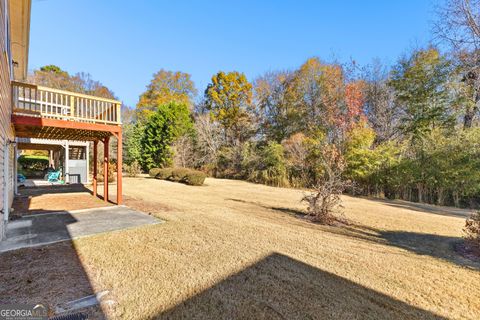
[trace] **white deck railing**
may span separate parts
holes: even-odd
[[[12,84],[13,114],[22,115],[63,120],[116,125],[121,123],[120,109],[122,104],[119,101],[61,90],[54,89],[15,81]]]

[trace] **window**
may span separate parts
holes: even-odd
[[[86,148],[81,146],[73,146],[69,147],[69,160],[86,160]]]

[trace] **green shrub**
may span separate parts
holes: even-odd
[[[203,185],[204,182],[206,177],[206,174],[203,172],[195,170],[190,170],[185,176],[182,180],[181,182],[183,182],[189,185],[198,186]]]
[[[156,179],[160,179],[165,180],[169,179],[172,175],[173,168],[163,168],[159,170],[155,177]]]
[[[116,169],[116,165],[114,162],[110,161],[109,163],[108,170],[108,182],[111,183],[116,181],[116,175],[115,173]],[[103,165],[103,163],[98,163],[97,166],[98,168],[102,168],[103,169],[99,170],[97,177],[97,181],[100,182],[104,182]]]
[[[130,165],[125,164],[124,166],[124,170],[130,178],[131,177],[135,177],[139,174],[141,173],[141,168],[139,164],[135,159]]]
[[[34,171],[41,171],[49,167],[49,160],[48,156],[28,155],[22,155],[18,158],[18,162],[20,166],[24,169],[30,169]]]
[[[288,186],[289,184],[285,157],[284,154],[284,147],[280,144],[271,141],[264,146],[253,148],[252,149],[243,166],[245,169],[247,180],[257,183],[261,183],[274,186],[281,187]]]
[[[156,177],[156,176],[159,172],[162,169],[160,168],[151,168],[149,171],[149,176],[152,177]]]
[[[187,168],[174,168],[173,167],[171,177],[170,175],[169,180],[177,182],[182,182],[182,181],[191,170]]]
[[[190,185],[198,186],[203,184],[206,177],[206,174],[203,172],[186,168],[181,167],[177,168],[167,168],[157,169],[152,172],[152,168],[150,175],[156,172],[155,179],[167,180],[177,182],[181,182]]]

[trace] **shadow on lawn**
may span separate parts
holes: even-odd
[[[456,251],[456,247],[465,241],[460,237],[455,237],[432,234],[421,233],[405,231],[391,231],[381,230],[360,225],[352,225],[336,228],[340,230],[329,229],[328,232],[382,244],[393,246],[413,252],[419,255],[424,255],[447,261],[465,267],[469,267],[475,269],[480,269],[480,262],[471,260],[464,257]]]
[[[437,214],[435,215],[448,216],[453,217],[468,218],[472,212],[472,210],[459,208],[447,207],[432,205],[428,204],[411,202],[400,200],[393,200],[373,198],[364,198],[368,200],[373,201],[387,205],[396,208],[411,210],[424,213]]]
[[[94,290],[87,274],[82,265],[71,239],[67,226],[78,221],[66,211],[59,214],[52,214],[37,216],[22,217],[10,222],[7,226],[7,238],[0,243],[0,249],[17,248],[22,245],[42,245],[29,248],[16,249],[0,253],[0,304],[42,304],[48,307],[52,316],[58,306],[65,309],[65,303],[95,294]],[[88,314],[91,319],[102,319],[106,318],[100,306],[95,306],[70,312],[82,312]],[[45,245],[40,244],[59,240],[63,241]]]
[[[339,226],[325,226],[311,223],[310,221],[303,219],[303,225],[313,225],[317,226],[319,231],[331,233],[355,238],[376,243],[398,247],[415,253],[419,255],[426,255],[453,263],[459,265],[476,269],[480,269],[480,262],[471,260],[463,257],[456,251],[455,247],[464,242],[461,237],[454,237],[432,234],[420,233],[405,231],[391,231],[378,229],[360,225],[351,224]],[[262,207],[262,208],[285,214],[291,215],[297,218],[305,218],[305,212],[292,208],[268,206],[259,203],[236,199],[228,199],[228,200]]]
[[[412,306],[406,303],[343,278],[278,253],[273,253],[238,273],[232,275],[210,288],[197,294],[189,299],[158,315],[158,319],[367,319],[446,319],[428,311]]]

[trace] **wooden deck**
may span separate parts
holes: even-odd
[[[121,118],[121,105],[120,101],[61,90],[16,81],[12,81],[12,123],[15,129],[15,137],[24,138],[56,139],[61,140],[92,141],[94,146],[93,151],[93,179],[94,193],[96,197],[97,175],[98,171],[97,164],[97,158],[98,142],[102,142],[104,148],[103,167],[103,176],[108,177],[109,155],[109,141],[113,135],[117,140],[117,166],[122,169],[122,141]],[[122,170],[118,169],[117,174],[117,204],[122,204]],[[108,179],[104,185],[105,202],[108,202]]]
[[[120,113],[121,103],[120,101],[55,89],[15,81],[12,82],[13,114],[20,115],[51,119],[109,125],[117,125],[121,124],[121,118]]]

